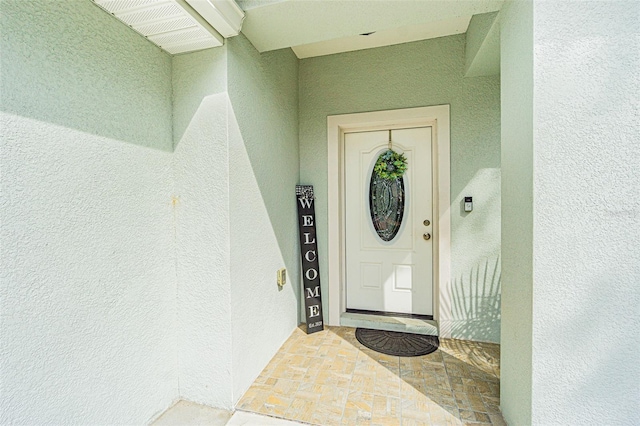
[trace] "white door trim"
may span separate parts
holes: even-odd
[[[434,216],[434,234],[433,303],[434,321],[439,319],[439,289],[441,285],[450,281],[450,231],[451,227],[450,206],[450,105],[435,106],[329,116],[327,120],[328,130],[328,291],[329,308],[328,325],[340,326],[340,315],[346,311],[346,300],[344,288],[345,275],[344,260],[345,247],[344,242],[344,175],[343,158],[344,134],[348,132],[433,126],[433,189]]]

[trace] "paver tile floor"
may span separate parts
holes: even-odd
[[[296,329],[238,403],[237,409],[318,425],[416,425],[505,424],[499,410],[499,345],[441,338],[440,349],[426,356],[405,358],[380,354],[365,347],[356,340],[354,327],[330,327],[324,331],[308,335],[300,328]]]

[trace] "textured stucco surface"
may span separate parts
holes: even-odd
[[[177,147],[173,157],[175,214],[175,230],[177,261],[177,309],[179,394],[181,398],[215,407],[231,409],[231,350],[230,273],[229,269],[230,253],[228,150],[227,122],[229,107],[227,94],[223,93],[205,97],[192,119]]]
[[[230,104],[226,93],[227,81],[227,47],[218,48],[172,57],[172,74],[174,133],[174,155],[173,159],[177,282],[177,307],[179,396],[183,399],[226,409],[232,409],[231,332],[229,178],[229,142],[228,127]]]
[[[176,391],[174,311],[175,299],[170,195],[171,191],[170,154],[76,131],[24,117],[2,113],[2,206],[1,210],[2,270],[0,293],[2,321],[1,395],[0,424],[143,423],[171,403]]]
[[[637,2],[515,2],[503,9],[501,18],[503,123],[502,148],[503,196],[503,323],[501,347],[501,408],[507,422],[515,424],[636,424],[640,415],[637,402],[640,397],[640,369],[637,362],[637,336],[640,331],[640,291],[637,285],[640,275],[640,253],[636,248],[640,237],[640,213],[638,167],[640,161],[638,104],[640,85],[637,76],[640,60],[638,16],[640,8]]]
[[[173,57],[173,84],[175,144],[174,162],[176,214],[179,388],[181,398],[230,410],[298,323],[296,295],[298,280],[297,224],[294,191],[299,176],[297,60],[291,51],[278,51],[260,55],[242,35],[230,40],[224,48]],[[280,291],[276,283],[276,270],[287,267],[289,284]]]
[[[321,273],[325,305],[327,301],[327,269],[323,259],[327,259],[327,132],[326,119],[328,115],[444,104],[451,104],[451,208],[452,230],[452,283],[441,283],[441,292],[446,302],[441,310],[441,331],[456,337],[498,342],[500,334],[500,258],[500,91],[498,77],[464,78],[465,52],[465,36],[461,35],[362,51],[305,59],[300,62],[300,145],[301,182],[315,185]],[[462,211],[461,202],[464,196],[474,196],[474,211],[468,215]]]
[[[640,418],[640,366],[637,353],[640,328],[640,195],[640,116],[639,112],[640,84],[638,73],[640,65],[640,4],[636,1],[576,2],[556,2],[535,1],[534,6],[534,206],[533,363],[532,420],[533,424],[637,424]]]
[[[115,19],[102,11],[89,1],[67,0],[4,0],[0,3],[1,19],[2,54],[0,60],[2,71],[0,79],[4,111],[73,129],[122,141],[169,151],[172,149],[171,126],[171,65],[169,56]]]
[[[225,92],[227,85],[227,50],[225,46],[213,49],[208,49],[196,52],[171,57],[172,71],[172,86],[173,140],[174,148],[177,147],[194,117],[204,98],[208,95]]]
[[[297,297],[300,287],[297,221],[295,198],[295,187],[299,179],[298,131],[298,60],[289,49],[259,54],[244,35],[228,39],[228,88],[234,114],[230,116],[229,126],[231,247],[231,298],[233,345],[232,349],[233,369],[233,398],[236,402],[251,384],[298,323],[298,308]],[[287,267],[287,284],[280,290],[276,282],[276,270]]]
[[[2,28],[1,129],[2,202],[0,206],[2,271],[0,293],[2,330],[0,366],[2,404],[0,424],[118,424],[144,423],[168,406],[176,395],[177,383],[175,339],[175,290],[174,247],[171,217],[171,154],[165,151],[171,150],[170,61],[165,54],[87,2],[5,1],[1,3]]]
[[[531,424],[532,335],[533,235],[533,38],[533,3],[522,1],[508,3],[501,12],[501,39],[502,159],[502,314],[501,341],[501,407],[505,420],[510,424]]]
[[[466,34],[465,61],[465,77],[471,77],[495,75],[500,74],[500,37],[498,12],[492,12],[490,13],[474,15],[469,24]]]

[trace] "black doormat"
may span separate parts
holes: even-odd
[[[409,333],[398,332],[361,328],[357,328],[355,332],[355,336],[360,343],[368,348],[381,353],[394,356],[407,357],[412,357],[425,355],[433,352],[437,350],[439,346],[439,340],[437,336],[422,335]]]

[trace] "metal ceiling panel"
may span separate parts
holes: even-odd
[[[183,0],[93,0],[94,3],[165,51],[171,54],[177,54],[214,47],[223,46],[223,37]]]

